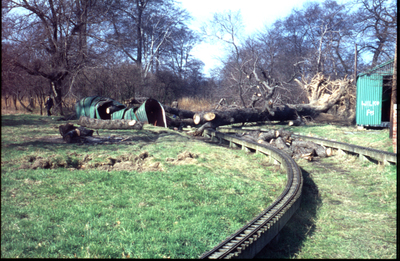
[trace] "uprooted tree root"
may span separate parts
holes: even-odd
[[[352,79],[348,79],[347,76],[342,79],[331,80],[330,77],[326,78],[322,73],[319,73],[310,79],[302,78],[301,81],[296,79],[295,80],[307,94],[310,106],[313,106],[320,109],[321,111],[325,111],[331,114],[351,121],[355,116],[356,91],[356,87]]]

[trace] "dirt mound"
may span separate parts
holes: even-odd
[[[166,161],[171,163],[179,165],[184,164],[196,164],[197,162],[196,157],[197,159],[198,155],[188,151],[185,151],[177,155],[176,159],[171,158],[167,158]]]

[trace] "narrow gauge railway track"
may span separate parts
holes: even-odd
[[[267,208],[260,214],[212,249],[204,253],[199,258],[206,259],[252,258],[273,239],[292,216],[298,208],[300,204],[303,181],[302,173],[294,160],[286,154],[277,149],[256,143],[247,141],[234,136],[208,129],[203,132],[203,135],[210,138],[221,142],[228,143],[230,147],[240,146],[245,150],[255,151],[269,156],[271,161],[281,166],[286,171],[288,180],[285,188],[281,195]]]
[[[200,259],[211,259],[252,258],[274,238],[299,207],[303,182],[301,171],[294,160],[286,154],[277,149],[252,142],[227,134],[253,130],[262,131],[269,131],[266,129],[250,127],[242,128],[234,128],[222,127],[215,131],[207,128],[202,135],[221,142],[228,143],[230,147],[236,147],[241,146],[243,150],[251,150],[262,153],[270,157],[270,160],[281,165],[287,172],[288,181],[282,194],[266,209],[260,214],[211,250],[202,254]],[[324,139],[295,134],[294,136],[317,143],[321,145],[354,154],[358,154],[361,159],[367,158],[373,161],[378,162],[397,164],[397,154],[365,147]]]
[[[345,152],[353,154],[358,154],[361,160],[369,159],[373,162],[382,162],[386,164],[397,164],[397,154],[385,151],[378,150],[370,148],[336,141],[325,139],[307,136],[301,135],[295,133],[291,136],[300,138],[304,140],[308,140],[323,146],[332,148],[344,153]],[[217,130],[224,133],[233,133],[249,131],[258,131],[265,132],[269,130],[267,129],[250,127],[238,128],[221,127]]]

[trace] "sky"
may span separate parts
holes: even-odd
[[[285,17],[289,15],[293,8],[301,8],[303,4],[311,0],[177,0],[177,2],[181,2],[183,8],[189,12],[193,18],[193,20],[189,26],[193,30],[201,32],[200,31],[201,24],[210,20],[215,12],[221,12],[230,10],[235,12],[241,10],[242,19],[245,27],[244,30],[247,35],[251,35],[259,30],[263,29],[265,25],[270,26],[277,20]],[[205,63],[204,72],[206,76],[210,76],[209,74],[211,69],[219,65],[218,57],[221,57],[223,50],[222,46],[216,43],[212,44],[203,42],[195,47],[192,51],[192,55]],[[322,0],[317,1],[322,2]]]

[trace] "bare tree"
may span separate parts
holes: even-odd
[[[96,31],[96,24],[100,24],[103,11],[105,10],[97,7],[93,0],[80,0],[72,1],[62,0],[58,1],[48,0],[35,1],[21,0],[17,1],[8,1],[8,8],[13,9],[20,10],[12,21],[13,25],[12,32],[6,39],[18,45],[18,51],[13,63],[28,72],[29,74],[46,78],[49,82],[50,90],[53,94],[55,98],[55,106],[59,113],[63,115],[62,104],[62,100],[65,90],[68,86],[66,82],[68,76],[75,77],[77,72],[84,68],[96,54],[98,50],[102,50],[99,45],[94,48],[94,41],[89,42],[88,36],[94,35],[90,32]]]
[[[182,79],[184,79],[190,76],[192,72],[192,67],[197,65],[196,61],[192,58],[191,52],[195,45],[200,42],[199,36],[191,30],[185,26],[172,31],[171,37],[168,41],[168,45],[163,48],[163,55],[168,58],[164,60],[163,65],[171,70]]]
[[[121,5],[114,9],[113,21],[114,31],[113,36],[115,40],[114,45],[118,46],[124,52],[126,56],[137,64],[138,68],[142,68],[143,72],[143,78],[145,78],[149,72],[154,71],[154,64],[159,65],[162,54],[162,49],[168,44],[174,31],[178,30],[184,26],[184,22],[189,18],[186,10],[180,8],[174,0],[136,0],[134,4],[129,1],[121,1]],[[137,33],[132,35],[131,31],[132,27],[137,28]]]
[[[395,41],[397,33],[397,1],[387,0],[359,0],[358,2],[360,6],[356,15],[356,20],[357,32],[360,34],[362,42],[357,44],[361,46],[360,51],[364,51],[372,52],[373,55],[371,67],[375,67],[380,62],[393,58],[393,54],[395,47]]]
[[[202,28],[204,34],[212,39],[216,39],[225,44],[230,50],[228,54],[227,59],[223,61],[224,65],[224,69],[223,69],[228,76],[227,78],[228,88],[236,89],[241,103],[243,107],[246,107],[246,103],[244,97],[248,88],[245,87],[245,81],[246,75],[243,71],[243,66],[251,60],[243,60],[243,56],[241,58],[239,37],[241,33],[241,28],[244,28],[240,11],[236,12],[228,11],[223,13],[215,13],[211,21]]]

